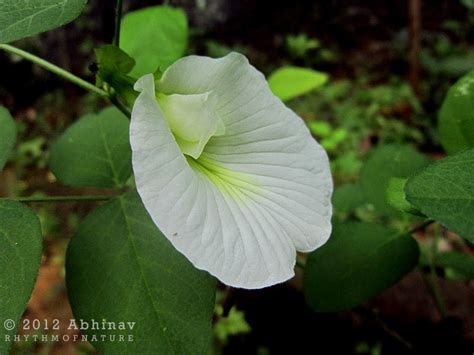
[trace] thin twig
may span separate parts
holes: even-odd
[[[69,81],[85,89],[95,93],[101,96],[107,98],[109,94],[105,91],[77,76],[47,61],[37,56],[25,51],[7,44],[0,44],[0,49],[5,51],[19,56]]]
[[[115,31],[113,44],[118,47],[120,46],[120,40],[121,24],[122,18],[123,0],[117,0],[115,16]]]
[[[411,350],[413,349],[413,345],[402,337],[398,332],[391,327],[379,317],[378,313],[372,309],[367,307],[361,307],[363,306],[356,308],[355,311],[358,311],[368,316],[374,320],[380,325],[384,332],[385,332],[400,343],[404,345],[407,348]]]

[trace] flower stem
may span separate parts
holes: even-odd
[[[115,21],[115,31],[113,44],[118,47],[120,46],[120,38],[121,22],[122,18],[123,0],[117,0],[116,6]]]
[[[9,199],[14,200],[20,202],[42,203],[57,202],[68,202],[91,201],[104,201],[109,200],[117,196],[112,195],[108,196],[102,195],[82,195],[78,196],[39,196],[37,197],[33,196],[10,198],[1,198],[4,199]]]
[[[34,63],[43,68],[73,83],[85,89],[90,91],[103,97],[108,98],[109,94],[105,91],[77,76],[47,61],[30,53],[15,47],[11,46],[7,44],[0,44],[0,49],[5,51],[19,56],[29,61]]]
[[[131,115],[130,109],[120,101],[120,99],[113,93],[112,92],[109,96],[109,98],[110,102],[114,105],[126,116],[130,119]]]

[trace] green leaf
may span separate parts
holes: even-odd
[[[131,149],[129,143],[129,121],[120,111],[113,107],[109,107],[97,114],[85,115],[70,127],[66,131],[51,147],[50,168],[59,181],[67,185],[78,187],[99,187],[110,188],[123,186],[131,175]]]
[[[285,66],[272,73],[268,79],[269,86],[274,94],[279,97],[282,101],[286,101],[309,92],[325,84],[328,80],[328,75],[308,68],[303,68],[291,66]]]
[[[361,171],[360,184],[368,201],[374,205],[379,213],[387,215],[395,215],[400,213],[386,203],[385,196],[389,181],[391,177],[407,178],[414,173],[428,164],[428,160],[410,146],[393,144],[378,147],[373,150],[370,156],[364,164]]]
[[[132,70],[135,65],[135,60],[122,50],[118,47],[113,45],[104,45],[95,49],[96,58],[100,69],[105,70],[109,72],[115,72],[123,74],[127,74]]]
[[[448,153],[453,154],[468,148],[474,148],[474,71],[471,71],[451,87],[444,101],[438,117],[439,130],[441,142]]]
[[[422,217],[427,217],[406,200],[405,187],[407,179],[401,178],[390,178],[386,192],[386,201],[388,205],[399,211],[415,215]]]
[[[307,124],[309,129],[310,129],[311,133],[319,137],[328,137],[332,132],[332,127],[327,122],[323,121],[312,121]]]
[[[332,200],[333,206],[336,211],[340,213],[349,213],[353,211],[358,207],[364,204],[366,201],[365,197],[360,185],[351,184],[349,183],[336,188],[333,193]]]
[[[213,314],[215,295],[215,279],[205,272],[195,269],[186,258],[176,250],[155,226],[135,191],[109,202],[91,213],[80,225],[68,248],[66,263],[68,292],[75,318],[88,321],[105,319],[112,322],[136,322],[134,329],[121,332],[117,330],[113,334],[133,335],[134,342],[98,342],[94,344],[101,353],[120,354],[206,354],[211,344],[211,321]],[[88,334],[111,334],[110,331],[95,330],[84,332]]]
[[[104,45],[95,49],[98,67],[97,78],[97,85],[102,87],[103,81],[110,85],[125,103],[130,107],[133,105],[138,94],[133,87],[136,80],[127,74],[130,72],[135,65],[135,60],[118,47],[111,45]]]
[[[421,212],[433,219],[443,224],[448,228],[474,243],[474,149],[469,150],[441,160],[430,165],[425,169],[408,180],[405,189],[407,200],[421,210]]]
[[[8,159],[13,148],[15,144],[16,138],[16,128],[15,123],[7,109],[1,106],[0,107],[0,170],[2,170],[5,164]]]
[[[324,312],[334,312],[354,307],[370,299],[398,281],[416,266],[419,255],[419,250],[416,241],[408,235],[401,235],[397,232],[380,225],[365,223],[346,223],[335,226],[332,236],[326,244],[309,255],[305,268],[304,281],[304,291],[307,302],[315,311]]]
[[[21,317],[27,305],[39,270],[42,248],[42,237],[41,228],[38,218],[30,209],[15,201],[0,199],[0,312],[0,354],[7,354]],[[13,324],[17,325],[11,329],[6,326]]]
[[[188,35],[188,28],[186,14],[180,9],[164,6],[154,6],[128,13],[124,18],[122,22],[120,41],[122,49],[135,59],[136,63],[130,75],[134,77],[139,77],[145,74],[154,73],[159,69],[163,70],[168,66],[184,55],[187,49]]]
[[[453,269],[467,279],[474,279],[474,256],[470,255],[463,254],[455,251],[446,252],[440,253],[436,255],[435,263],[440,266]]]
[[[50,30],[68,23],[78,17],[87,3],[87,0],[4,0],[0,2],[0,43],[8,43],[26,37]]]

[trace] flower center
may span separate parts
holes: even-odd
[[[202,94],[183,95],[177,94],[166,95],[159,92],[156,96],[159,105],[174,137],[182,152],[182,153],[198,159],[209,140],[212,136],[219,136],[225,134],[225,127],[221,119],[214,113],[215,109],[215,101],[210,92]]]

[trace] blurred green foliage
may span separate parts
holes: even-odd
[[[303,58],[307,56],[311,50],[317,49],[321,46],[320,41],[314,38],[310,38],[305,34],[303,33],[298,35],[288,35],[286,38],[286,48],[291,56],[295,58]]]
[[[231,336],[248,333],[252,330],[246,321],[243,312],[238,310],[234,307],[232,307],[227,315],[223,317],[223,308],[220,304],[216,308],[216,314],[219,318],[214,325],[214,333],[218,340],[224,344],[228,343],[228,338]]]
[[[336,181],[353,181],[357,179],[363,158],[372,143],[382,144],[397,143],[413,143],[419,145],[425,143],[426,137],[421,130],[424,123],[419,124],[417,115],[421,115],[423,111],[420,102],[413,93],[409,85],[397,78],[393,78],[386,84],[373,86],[363,80],[352,82],[348,80],[342,80],[331,82],[323,89],[300,98],[290,101],[289,105],[307,119],[309,127],[313,134],[328,151],[332,157],[331,162]]]

